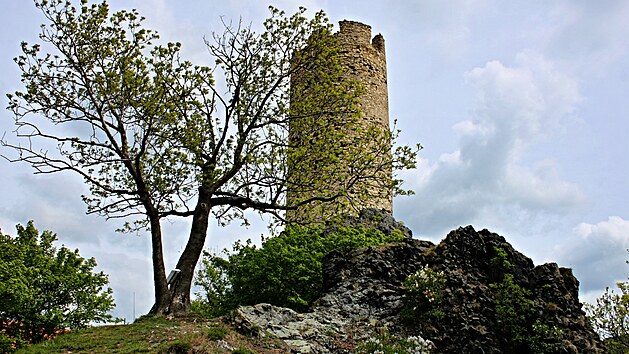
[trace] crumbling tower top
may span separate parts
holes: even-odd
[[[371,26],[357,22],[344,20],[339,23],[339,31],[337,35],[341,49],[341,60],[347,79],[360,81],[364,86],[366,91],[360,100],[361,110],[365,119],[373,124],[380,124],[384,127],[389,128],[388,96],[385,45],[384,37],[380,34],[371,38]]]
[[[371,26],[359,22],[353,21],[344,20],[339,22],[340,31],[339,31],[337,36],[350,39],[352,39],[347,42],[353,42],[357,44],[363,44],[367,45],[371,43]]]
[[[372,38],[371,35],[371,26],[355,21],[344,20],[339,22],[339,27],[340,29],[337,35],[344,43],[353,43],[359,45],[371,45],[384,55],[385,49],[383,36],[379,34]]]

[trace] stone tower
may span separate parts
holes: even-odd
[[[360,129],[346,129],[345,133],[350,136],[363,133],[374,127],[389,132],[389,115],[385,47],[384,39],[381,33],[371,38],[371,26],[357,22],[344,20],[339,23],[340,30],[334,35],[338,38],[340,62],[343,68],[342,80],[352,80],[357,81],[363,86],[364,90],[358,101],[361,114],[359,121]],[[372,183],[366,187],[369,191],[369,196],[361,199],[352,201],[351,206],[335,207],[333,203],[322,204],[316,203],[310,204],[295,211],[288,211],[286,216],[289,221],[312,221],[317,222],[335,215],[342,214],[357,215],[363,208],[373,208],[382,209],[392,212],[392,189],[390,183],[393,175],[390,164],[375,172],[384,183]],[[287,196],[288,203],[304,197],[304,192],[295,193],[289,189]],[[302,133],[291,126],[289,135],[296,136]],[[386,153],[386,160],[390,161],[390,149]],[[346,168],[341,160],[338,169]],[[300,171],[291,171],[289,165],[289,173],[295,173]],[[309,176],[314,179],[321,176]],[[362,141],[369,141],[363,138]]]
[[[341,29],[337,34],[341,50],[341,59],[347,78],[357,80],[365,86],[365,93],[361,96],[360,105],[365,125],[377,125],[389,129],[388,95],[386,66],[385,43],[383,36],[379,34],[371,39],[371,27],[362,23],[344,20],[339,23]],[[389,200],[388,207],[382,207],[391,211],[391,201]]]

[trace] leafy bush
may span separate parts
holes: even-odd
[[[19,348],[24,346],[28,343],[19,336],[10,336],[5,333],[6,329],[5,331],[4,327],[0,333],[0,353],[11,353],[15,352]]]
[[[513,274],[505,274],[502,282],[489,284],[494,294],[494,303],[497,319],[497,323],[500,330],[504,335],[504,338],[509,338],[511,343],[517,348],[526,345],[529,337],[529,329],[527,325],[528,321],[534,314],[533,300],[529,300],[530,292],[514,283],[514,279]]]
[[[205,290],[199,294],[200,298],[195,305],[196,309],[209,316],[221,315],[240,305],[250,305],[264,302],[279,306],[288,307],[298,311],[306,311],[310,303],[320,296],[322,288],[322,259],[324,255],[333,250],[345,252],[355,248],[401,241],[404,236],[399,232],[395,232],[390,235],[385,235],[376,229],[362,228],[338,228],[333,232],[323,235],[322,229],[311,229],[300,226],[290,226],[278,236],[264,239],[260,248],[248,242],[243,244],[237,241],[226,259],[205,252],[202,266],[194,283]]]
[[[57,249],[52,245],[57,239],[56,235],[49,231],[38,233],[31,220],[26,227],[17,225],[18,236],[14,238],[0,233],[0,329],[3,337],[0,342],[5,343],[8,336],[14,339],[12,346],[19,346],[23,341],[34,343],[56,336],[67,328],[74,329],[85,327],[92,322],[107,322],[114,318],[107,312],[114,307],[111,289],[107,288],[108,278],[107,274],[93,272],[97,262],[92,258],[88,259],[80,257],[78,250],[72,251],[64,247]]]
[[[558,348],[561,336],[561,330],[555,326],[550,327],[537,318],[533,300],[530,299],[531,295],[530,291],[522,287],[515,282],[514,276],[511,272],[513,267],[507,258],[507,254],[503,249],[496,247],[496,256],[491,261],[492,265],[499,267],[498,271],[502,272],[502,281],[490,284],[493,293],[496,316],[498,328],[510,351],[514,353],[548,353],[555,352]]]
[[[191,305],[192,311],[199,313],[211,318],[226,314],[233,306],[233,302],[230,293],[230,285],[227,270],[231,265],[228,261],[204,251],[202,259],[202,264],[195,280],[195,285],[200,286],[203,290],[203,294],[197,293],[197,299],[191,300]]]
[[[177,340],[172,342],[165,344],[161,350],[159,350],[159,354],[185,354],[189,352],[192,348],[192,344],[190,342],[181,340]]]
[[[359,354],[411,354],[429,354],[434,348],[433,343],[420,337],[414,336],[407,337],[406,339],[394,336],[385,331],[385,332],[379,335],[375,338],[371,338],[356,348],[356,353]]]
[[[621,293],[615,293],[613,289],[606,288],[605,293],[598,298],[595,305],[591,304],[585,304],[585,309],[594,330],[601,335],[604,340],[606,348],[610,354],[629,353],[629,282],[620,282],[616,283]]]
[[[225,338],[228,332],[227,328],[223,326],[218,326],[216,327],[210,327],[207,332],[207,336],[209,340],[213,341],[218,340]]]
[[[443,272],[433,270],[426,265],[414,273],[408,276],[403,283],[404,294],[403,301],[402,318],[411,323],[416,324],[420,322],[430,322],[438,320],[442,318],[444,314],[439,308],[442,298],[442,292],[445,288],[446,278]]]

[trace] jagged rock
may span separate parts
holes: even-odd
[[[534,266],[532,260],[515,250],[503,237],[485,230],[476,231],[469,225],[453,231],[429,254],[428,263],[433,268],[444,271],[447,279],[447,288],[443,298],[443,310],[446,315],[437,325],[424,331],[424,335],[435,342],[439,353],[507,353],[507,344],[500,334],[500,325],[497,321],[493,296],[489,288],[490,284],[498,282],[501,278],[500,270],[491,261],[497,256],[496,247],[504,251],[514,273],[514,283],[529,291],[537,314],[541,322],[551,327],[555,326],[560,329],[562,342],[555,352],[560,353],[604,353],[598,337],[589,326],[578,298],[578,281],[567,268],[560,268],[554,263]]]
[[[311,353],[315,354],[332,353],[351,353],[357,340],[364,341],[373,336],[386,324],[375,321],[377,317],[369,318],[363,318],[358,322],[353,318],[343,317],[340,311],[327,311],[331,308],[325,307],[315,308],[313,312],[301,314],[289,309],[266,304],[259,304],[252,306],[243,306],[236,309],[232,315],[232,321],[239,331],[248,335],[256,337],[271,336],[284,341],[291,348],[291,353]],[[419,336],[417,342],[424,343],[427,349],[417,354],[429,354],[432,347],[432,342],[423,339]]]
[[[268,304],[259,304],[254,306],[246,306],[238,308],[232,316],[233,322],[240,331],[255,336],[264,336],[271,335],[284,341],[293,348],[294,353],[329,353],[330,342],[337,330],[346,324],[344,320],[332,318],[324,318],[315,313],[300,314],[290,309],[278,307]]]
[[[396,230],[400,232],[407,238],[412,238],[412,231],[400,222],[396,221],[390,213],[383,209],[367,208],[362,210],[358,216],[346,216],[340,221],[335,221],[328,224],[326,226],[323,233],[324,236],[333,231],[340,226],[345,227],[363,227],[374,228],[380,231],[385,235],[389,235]]]
[[[331,252],[324,257],[323,263],[324,295],[312,305],[316,309],[325,309],[330,312],[337,312],[342,316],[356,321],[366,318],[386,318],[397,314],[400,310],[402,293],[401,282],[410,274],[426,263],[426,252],[434,246],[431,242],[410,239],[403,243],[383,246],[373,246],[355,250],[345,255],[338,252]]]
[[[402,243],[354,250],[348,253],[330,252],[323,260],[324,291],[322,296],[312,304],[311,312],[303,314],[265,304],[239,308],[234,315],[235,321],[243,331],[259,335],[269,333],[285,341],[294,348],[294,353],[351,353],[356,344],[366,340],[385,328],[390,332],[401,337],[420,336],[435,343],[434,353],[526,353],[511,347],[500,331],[492,285],[503,279],[504,273],[496,265],[497,249],[501,249],[513,275],[513,282],[530,293],[535,312],[542,323],[561,330],[561,340],[552,353],[604,353],[598,337],[589,326],[578,299],[578,281],[567,268],[561,268],[553,263],[535,266],[530,259],[514,249],[503,237],[485,230],[477,231],[469,226],[452,231],[438,244],[408,238]],[[400,319],[403,293],[402,282],[424,265],[445,273],[446,283],[441,306],[445,316],[436,323],[410,325]],[[353,225],[361,220],[371,227],[380,227],[390,231],[404,227],[390,218],[383,218],[368,211],[355,218],[346,219]]]

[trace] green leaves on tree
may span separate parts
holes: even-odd
[[[40,34],[40,43],[22,45],[22,55],[15,59],[21,73],[23,89],[9,95],[9,109],[14,113],[18,143],[2,140],[2,145],[11,149],[16,155],[6,157],[11,161],[28,163],[40,174],[71,171],[81,176],[90,190],[83,198],[89,212],[125,221],[121,230],[130,231],[150,230],[156,303],[154,313],[188,312],[192,278],[206,238],[211,214],[222,225],[236,219],[246,221],[244,210],[251,209],[283,219],[286,208],[287,189],[318,190],[318,180],[294,181],[287,173],[288,163],[302,152],[291,145],[288,133],[290,123],[313,113],[312,108],[330,113],[331,117],[354,119],[355,96],[361,92],[358,87],[340,87],[333,84],[339,69],[331,27],[322,11],[307,19],[303,8],[291,16],[273,8],[260,35],[240,23],[212,36],[205,42],[216,67],[197,65],[181,57],[181,43],[160,44],[157,32],[145,28],[142,17],[135,10],[110,13],[108,3],[83,1],[77,6],[66,0],[34,0],[46,19]],[[162,245],[161,220],[171,217],[191,217],[192,221],[188,242],[176,265],[182,272],[174,290],[167,285]],[[291,103],[291,78],[296,70],[307,70],[317,76],[311,88],[315,94],[303,99],[297,116]],[[368,165],[375,161],[373,153],[354,150],[351,182],[373,177]],[[334,173],[328,162],[338,161],[338,155],[323,154],[322,172]],[[344,141],[337,131],[327,129],[321,141]],[[374,151],[390,154],[391,139],[375,139],[381,147]],[[414,165],[412,151],[407,150],[402,165]],[[335,199],[337,195],[314,198],[320,202]],[[385,183],[397,188],[400,184],[386,179]],[[339,181],[346,175],[331,175]]]
[[[259,303],[268,303],[301,311],[307,310],[309,305],[321,295],[323,281],[322,260],[325,254],[333,250],[345,252],[356,248],[402,241],[403,237],[398,231],[386,236],[376,229],[360,228],[341,228],[323,237],[321,229],[312,229],[301,226],[292,226],[278,236],[264,239],[261,247],[257,247],[249,242],[244,243],[237,242],[226,259],[205,252],[203,259],[203,266],[198,273],[196,282],[203,290],[197,305],[201,312],[213,316],[223,314],[240,305],[251,305]]]
[[[108,276],[102,272],[95,272],[96,262],[94,258],[85,259],[81,257],[78,250],[72,251],[63,246],[59,248],[55,247],[56,235],[49,231],[38,232],[31,221],[25,226],[17,225],[17,238],[0,233],[0,327],[2,334],[12,338],[14,343],[33,343],[55,336],[60,330],[84,328],[94,322],[107,322],[114,319],[108,312],[115,306],[112,295],[112,290],[108,286]]]

